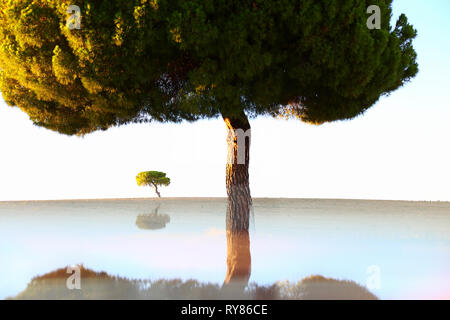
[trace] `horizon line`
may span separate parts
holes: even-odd
[[[59,202],[82,201],[112,201],[147,200],[157,201],[172,200],[227,200],[227,197],[160,197],[162,198],[154,197],[132,197],[130,198],[79,198],[57,199],[17,200],[0,200],[0,204],[5,203],[35,202]],[[450,201],[444,200],[416,200],[394,199],[378,199],[356,198],[314,198],[280,197],[252,197],[253,200],[312,200],[335,201],[368,201],[403,202],[426,203],[446,203],[450,204]]]

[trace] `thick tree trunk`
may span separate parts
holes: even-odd
[[[237,117],[223,117],[227,128],[227,139],[228,151],[226,169],[226,184],[228,199],[228,203],[226,217],[227,243],[227,274],[225,280],[225,285],[236,284],[238,288],[242,288],[247,285],[251,270],[250,240],[248,231],[249,227],[249,221],[252,204],[249,185],[249,153],[251,136],[250,133],[250,125],[247,116],[242,112],[241,116]]]
[[[249,185],[249,155],[251,135],[250,132],[250,124],[243,111],[240,117],[223,117],[227,128],[227,143],[228,149],[226,169],[226,184],[228,199],[228,205],[226,221],[227,230],[236,231],[248,231],[249,225],[249,219],[252,203]]]

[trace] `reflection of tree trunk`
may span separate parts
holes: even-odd
[[[228,199],[227,218],[227,230],[238,231],[248,231],[249,223],[249,218],[252,202],[249,185],[249,160],[250,138],[250,125],[247,116],[242,112],[240,116],[229,117],[223,116],[227,127],[227,140],[228,150],[226,170],[226,183]]]
[[[230,230],[227,230],[227,273],[225,279],[225,284],[233,283],[246,287],[251,271],[251,261],[249,231],[234,232]]]

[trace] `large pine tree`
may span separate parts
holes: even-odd
[[[119,125],[135,122],[175,122],[205,118],[222,117],[227,125],[229,151],[226,175],[228,199],[227,225],[230,230],[247,231],[251,202],[248,171],[250,136],[246,140],[243,161],[238,162],[238,129],[245,133],[250,129],[249,118],[261,115],[289,115],[313,124],[353,118],[369,108],[382,96],[400,87],[417,74],[416,54],[411,44],[416,32],[403,14],[391,27],[392,0],[213,0],[0,0],[0,89],[6,102],[26,112],[35,124],[68,135],[81,135]],[[71,29],[67,25],[69,5],[79,5],[81,13],[81,29]],[[369,5],[377,5],[381,10],[381,29],[371,29],[367,27]]]

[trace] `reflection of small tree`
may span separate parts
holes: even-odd
[[[166,214],[158,214],[159,206],[150,214],[142,214],[138,215],[136,220],[136,224],[140,229],[153,230],[165,228],[166,224],[170,222],[170,216]]]
[[[154,187],[156,193],[157,193],[158,197],[161,197],[160,193],[158,189],[158,186],[168,186],[170,183],[170,178],[166,177],[166,173],[157,171],[145,171],[147,172],[142,172],[137,175],[136,178],[137,184],[140,186],[150,186]]]

